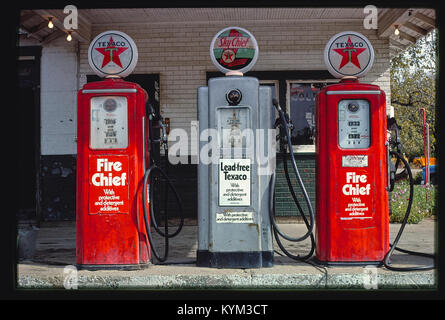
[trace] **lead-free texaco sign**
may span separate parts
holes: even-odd
[[[138,53],[137,48],[133,40],[125,33],[118,31],[107,31],[96,36],[89,46],[88,53],[88,60],[91,67],[98,76],[103,77],[115,76],[124,77],[128,76],[132,72],[136,65],[138,58]]]
[[[374,61],[374,50],[369,40],[363,35],[359,33],[351,31],[346,31],[337,34],[332,37],[325,46],[324,55],[324,60],[329,72],[336,78],[341,78],[346,76],[363,77],[371,68]]]
[[[212,40],[210,46],[210,56],[213,63],[221,72],[226,73],[232,71],[237,71],[244,73],[250,70],[256,62],[259,53],[257,41],[251,33],[245,29],[238,27],[229,27],[219,31]]]

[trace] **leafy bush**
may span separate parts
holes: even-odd
[[[436,214],[437,210],[437,186],[414,185],[413,201],[409,218],[407,223],[419,223],[424,218]],[[396,183],[394,189],[391,193],[391,207],[390,222],[402,222],[407,208],[409,197],[409,183],[405,180]]]
[[[418,172],[414,175],[413,180],[415,185],[420,185],[423,180],[422,173],[420,170],[419,172]]]

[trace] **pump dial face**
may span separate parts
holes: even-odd
[[[117,106],[117,104],[115,100],[113,99],[106,99],[103,105],[104,109],[108,112],[112,112],[116,110]]]
[[[230,158],[234,148],[239,150],[236,150],[244,155],[247,147],[251,145],[251,141],[248,141],[249,137],[243,136],[243,132],[249,127],[249,121],[250,117],[249,112],[249,108],[245,107],[235,107],[231,108],[225,107],[217,108],[218,130],[218,134],[220,138],[220,146],[224,152],[230,152],[226,157]]]
[[[359,105],[357,103],[351,102],[353,103],[349,103],[347,108],[348,108],[349,111],[354,113],[355,111],[356,113],[359,109]]]
[[[109,149],[126,148],[128,145],[128,102],[126,97],[120,96],[99,96],[91,98],[90,113],[90,148],[95,149]]]
[[[368,148],[370,145],[370,116],[369,101],[362,99],[352,100],[347,99],[339,101],[338,110],[339,145],[341,148],[348,149],[359,149]]]
[[[238,89],[232,89],[234,90],[230,90],[226,95],[226,98],[230,105],[238,105],[240,102],[242,98],[242,94],[240,90]]]

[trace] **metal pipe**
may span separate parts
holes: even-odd
[[[429,158],[427,164],[427,150],[426,131],[426,115],[425,108],[420,108],[420,111],[422,111],[423,119],[423,127],[424,145],[424,150],[425,168],[425,185],[428,185],[429,181],[429,173],[428,175],[429,169]]]

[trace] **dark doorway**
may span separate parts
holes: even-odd
[[[18,220],[34,220],[38,222],[40,216],[38,200],[38,181],[40,145],[40,67],[41,47],[37,46],[31,46],[29,47],[20,47],[17,66],[19,105],[17,109],[20,121],[19,124],[20,129],[19,140],[19,184],[20,188],[19,193]]]

